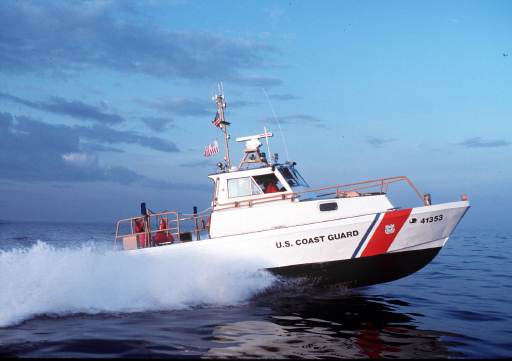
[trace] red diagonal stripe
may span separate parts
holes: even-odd
[[[366,247],[360,257],[372,256],[386,253],[412,211],[412,208],[408,209],[393,211],[386,213],[380,223],[377,227]],[[394,230],[392,233],[386,234],[386,226],[392,227],[390,226],[394,224]]]

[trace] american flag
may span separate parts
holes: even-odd
[[[211,122],[217,127],[221,127],[221,118],[219,113],[217,110],[214,120]]]
[[[207,157],[211,156],[219,152],[219,149],[217,140],[214,141],[214,142],[205,147],[204,152],[204,156]]]

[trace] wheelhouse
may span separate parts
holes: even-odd
[[[213,180],[214,184],[212,206],[213,210],[230,206],[236,203],[253,200],[256,201],[269,198],[269,195],[273,195],[270,199],[277,201],[286,199],[298,190],[309,187],[307,183],[295,168],[295,163],[287,163],[283,164],[269,165],[265,163],[258,168],[211,174],[208,177]],[[272,191],[268,189],[271,184],[275,185]]]

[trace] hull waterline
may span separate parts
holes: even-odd
[[[299,279],[307,281],[309,284],[317,286],[328,286],[340,284],[349,288],[359,287],[388,282],[405,277],[418,271],[427,265],[438,254],[442,247],[435,247],[426,249],[385,254],[361,258],[326,262],[305,264],[271,268],[267,270],[275,275],[291,279]]]

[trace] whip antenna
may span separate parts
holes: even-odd
[[[264,88],[262,88],[263,91],[266,97],[272,111],[274,118],[278,125],[280,133],[283,143],[285,150],[286,157],[287,161],[289,161],[289,157],[288,150],[285,138],[283,133],[282,130],[279,119],[276,115],[275,111],[268,95]]]

